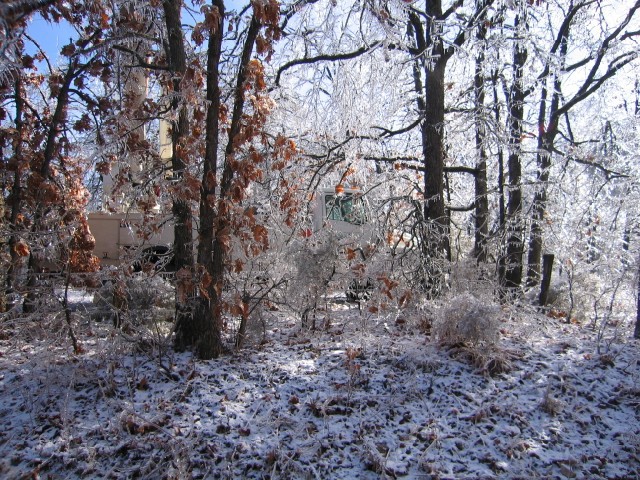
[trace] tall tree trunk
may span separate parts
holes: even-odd
[[[498,146],[497,158],[498,166],[498,176],[497,180],[498,186],[499,205],[498,220],[498,228],[503,229],[506,221],[506,213],[504,189],[504,151],[500,143]],[[496,70],[492,75],[492,82],[493,100],[494,104],[493,108],[495,125],[501,125],[500,105],[498,97],[498,88],[497,90],[498,74]]]
[[[487,29],[486,24],[482,23],[478,26],[477,39],[481,42],[475,64],[474,81],[475,127],[475,139],[477,160],[476,165],[477,172],[475,176],[475,221],[474,254],[478,262],[487,262],[487,246],[489,211],[487,181],[487,155],[485,147],[486,134],[484,114],[485,86],[483,67],[485,60],[485,41]]]
[[[421,253],[424,269],[422,282],[426,292],[432,296],[438,295],[445,273],[441,262],[450,257],[449,224],[445,209],[444,192],[444,150],[443,146],[444,126],[444,102],[445,92],[444,79],[446,67],[449,56],[445,56],[443,44],[436,31],[432,36],[433,21],[427,25],[426,33],[418,14],[410,13],[408,29],[409,33],[414,38],[420,57],[415,59],[413,73],[418,111],[423,117],[420,127],[423,159],[424,180],[423,185],[424,205],[422,213]],[[442,13],[440,0],[427,3],[427,14],[437,19]],[[433,42],[434,38],[439,38],[439,42]],[[435,59],[425,58],[432,55]]]
[[[538,171],[537,175],[538,187],[533,199],[532,208],[531,226],[527,262],[528,266],[527,273],[527,286],[531,287],[537,285],[540,279],[540,270],[543,246],[543,222],[546,210],[547,196],[547,190],[546,185],[549,179],[549,170],[551,166],[551,146],[554,140],[549,140],[548,135],[542,134],[538,143],[539,149],[537,155]]]
[[[548,93],[546,86],[542,89],[538,122],[539,128],[537,157],[537,190],[533,198],[530,238],[528,255],[527,286],[534,286],[539,282],[543,242],[543,222],[545,214],[547,201],[547,185],[549,178],[554,141],[557,134],[559,125],[560,79],[556,73],[553,77],[551,100],[549,110],[549,119],[547,125],[546,106]],[[560,52],[560,58],[564,59],[566,55],[568,46],[567,38],[568,34],[568,28],[561,37]]]
[[[60,147],[58,138],[62,130],[62,125],[66,119],[69,100],[69,94],[72,83],[78,73],[78,60],[74,58],[68,66],[56,100],[56,106],[49,127],[42,159],[42,164],[33,173],[39,176],[40,181],[46,181],[50,179],[51,173],[51,164]],[[29,255],[28,264],[28,275],[27,286],[29,291],[24,301],[23,308],[24,313],[32,313],[35,307],[37,295],[35,291],[38,282],[38,278],[41,268],[37,261],[32,248]],[[36,203],[31,231],[36,235],[44,230],[43,221],[48,209],[47,203],[49,199],[43,198],[43,192],[39,191],[35,196]]]
[[[425,105],[424,118],[421,127],[424,175],[424,217],[427,224],[429,237],[425,243],[427,247],[427,254],[434,259],[441,259],[450,258],[449,220],[445,210],[444,187],[444,164],[445,160],[444,147],[445,76],[446,67],[451,54],[445,54],[444,43],[440,32],[434,31],[435,25],[431,19],[425,43],[429,46],[430,52],[434,59],[423,62],[423,71],[425,79],[423,92]],[[426,2],[425,12],[429,18],[435,19],[442,16],[441,0],[432,0]],[[435,285],[438,289],[441,278],[434,278]],[[445,272],[435,271],[434,276],[439,277]]]
[[[182,178],[187,165],[183,155],[184,150],[183,145],[188,140],[189,132],[189,121],[186,100],[179,98],[184,86],[182,82],[187,71],[186,53],[182,28],[181,16],[182,0],[164,0],[163,5],[166,27],[168,35],[167,54],[170,70],[172,74],[172,86],[174,97],[170,107],[179,114],[177,122],[173,122],[171,136],[172,143],[171,166],[174,178],[177,182]],[[174,225],[174,241],[173,250],[175,269],[179,271],[184,269],[191,270],[193,266],[192,216],[188,200],[174,197],[172,201],[172,210]],[[199,338],[198,333],[193,324],[186,298],[192,292],[185,292],[183,287],[179,287],[180,294],[176,295],[175,347],[180,351],[194,345]],[[181,282],[180,277],[176,281]]]
[[[209,103],[209,109],[207,117],[205,165],[202,184],[200,221],[201,225],[198,253],[198,263],[203,266],[208,277],[206,283],[206,294],[200,296],[195,313],[197,324],[204,327],[197,351],[200,358],[205,359],[218,357],[223,351],[222,336],[223,308],[221,294],[224,287],[231,223],[229,216],[229,205],[233,200],[230,195],[234,173],[233,165],[242,125],[242,119],[245,103],[245,86],[248,76],[248,66],[261,25],[254,14],[245,37],[235,88],[232,115],[221,178],[217,179],[217,150],[219,142],[218,116],[220,112],[219,67],[223,29],[223,22],[211,33],[208,50],[207,83],[207,99]],[[219,0],[213,3],[219,9],[220,19],[224,14],[224,2]],[[219,182],[217,198],[215,185]]]
[[[547,304],[553,268],[554,258],[554,254],[545,254],[543,257],[543,263],[542,276],[541,289],[539,297],[539,305],[544,308]]]
[[[430,237],[426,243],[428,247],[427,254],[434,258],[447,258],[450,246],[449,237],[449,222],[445,211],[444,190],[444,151],[443,147],[444,109],[444,87],[445,61],[437,61],[434,66],[432,71],[425,65],[425,117],[421,130],[423,155],[424,179],[424,194],[425,198],[424,217],[430,231]]]
[[[200,358],[214,358],[220,355],[223,349],[219,319],[221,314],[219,310],[222,288],[221,273],[225,265],[220,265],[220,259],[214,260],[213,249],[214,237],[220,235],[222,226],[217,220],[218,213],[216,209],[217,195],[216,197],[219,141],[219,122],[221,102],[220,81],[220,59],[222,50],[224,6],[223,1],[215,1],[213,5],[218,11],[220,22],[210,33],[207,50],[207,101],[208,107],[206,120],[205,143],[205,153],[203,179],[201,187],[199,240],[198,245],[198,264],[202,266],[207,277],[204,290],[197,299],[194,314],[194,326],[198,332],[197,353]],[[213,273],[216,272],[215,279]]]
[[[423,287],[430,296],[438,295],[446,274],[446,261],[451,259],[449,214],[445,206],[444,189],[444,175],[445,153],[444,149],[445,123],[445,73],[448,62],[459,48],[466,42],[468,33],[482,21],[492,0],[479,0],[476,6],[476,10],[453,40],[445,39],[445,34],[441,28],[442,24],[461,4],[456,4],[443,15],[441,0],[425,0],[424,16],[419,16],[417,11],[409,11],[408,35],[415,41],[415,48],[409,49],[414,57],[414,84],[419,112],[423,118],[420,126],[424,180],[423,185],[424,205],[422,213],[423,226],[420,235],[423,269]]]
[[[501,281],[502,286],[510,290],[518,289],[521,284],[523,265],[524,241],[524,230],[521,215],[522,208],[521,171],[521,146],[523,130],[525,92],[523,84],[524,68],[528,55],[526,48],[523,41],[516,41],[514,49],[513,64],[513,82],[508,100],[509,114],[508,120],[509,132],[508,178],[509,184],[506,223],[506,242],[505,253],[501,259],[502,265],[500,269],[503,274]],[[519,15],[516,19],[516,30],[523,34],[526,27],[526,19]]]

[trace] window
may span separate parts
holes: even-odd
[[[356,225],[363,225],[366,221],[366,213],[364,201],[361,196],[348,193],[340,196],[330,195],[325,195],[325,204],[328,220],[341,221]]]

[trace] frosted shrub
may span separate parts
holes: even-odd
[[[494,376],[511,370],[513,360],[519,357],[519,353],[506,350],[499,346],[500,308],[494,305],[484,303],[467,292],[452,298],[448,306],[440,311],[433,326],[433,338],[449,348],[450,355],[474,366],[484,375]]]
[[[338,248],[337,243],[332,237],[327,242],[319,245],[314,248],[302,248],[295,257],[296,270],[297,274],[295,278],[295,288],[304,288],[321,291],[323,287],[333,275],[338,256],[337,252]]]
[[[449,270],[450,271],[449,282],[452,295],[460,295],[473,292],[476,297],[483,297],[490,298],[494,295],[495,285],[495,279],[492,271],[492,267],[487,264],[479,264],[474,257],[467,259],[463,259],[457,262],[453,262]]]
[[[433,335],[440,343],[449,345],[464,344],[475,346],[480,344],[489,345],[497,345],[499,338],[499,307],[492,305],[487,305],[468,293],[465,293],[452,298],[448,306],[441,310],[433,326]]]
[[[174,308],[174,296],[173,287],[169,283],[159,276],[155,276],[148,278],[134,278],[128,281],[129,303],[132,309],[147,311],[151,311],[155,309],[172,312]]]
[[[338,246],[337,239],[331,233],[327,233],[323,241],[313,245],[303,245],[292,257],[295,267],[295,273],[289,285],[288,298],[293,308],[301,314],[303,326],[315,328],[315,313],[319,299],[327,293],[329,284],[335,273],[336,263],[338,259]],[[312,325],[308,324],[309,316],[312,316]]]
[[[157,276],[151,277],[136,276],[125,279],[114,279],[106,283],[94,296],[94,303],[98,310],[97,317],[102,318],[107,318],[127,312],[136,323],[143,323],[150,320],[169,320],[173,318],[174,300],[173,288],[170,283]]]

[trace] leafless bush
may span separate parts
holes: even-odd
[[[335,236],[330,232],[324,234],[325,238],[316,245],[311,246],[305,245],[292,255],[295,268],[295,274],[289,285],[287,296],[292,307],[300,313],[303,327],[315,329],[316,325],[316,314],[319,300],[327,293],[329,284],[334,276],[338,259],[338,242]]]
[[[500,309],[494,305],[484,303],[466,292],[453,298],[447,307],[440,311],[433,326],[433,338],[442,345],[448,347],[450,355],[473,366],[483,375],[494,376],[511,370],[513,360],[518,357],[518,353],[506,350],[499,346]]]
[[[481,345],[492,346],[497,344],[499,340],[500,311],[497,306],[484,303],[474,297],[468,293],[464,293],[453,298],[447,307],[442,310],[437,317],[432,330],[435,339],[444,345],[457,345],[462,344],[470,346],[476,346]]]
[[[495,287],[495,279],[490,267],[486,264],[478,264],[475,258],[463,259],[457,262],[453,262],[450,269],[449,283],[451,286],[451,295],[461,295],[465,293],[471,293],[478,298],[493,298]]]
[[[461,352],[467,362],[474,366],[480,374],[487,376],[493,376],[508,372],[513,368],[513,361],[521,356],[521,353],[498,348],[496,345],[488,348],[479,348],[475,347],[463,349]]]
[[[95,316],[102,319],[127,314],[132,322],[138,324],[161,320],[171,320],[173,315],[174,301],[174,295],[172,285],[158,276],[147,277],[142,275],[126,278],[115,278],[104,285],[94,296],[94,304],[97,310]]]

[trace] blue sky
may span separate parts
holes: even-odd
[[[64,22],[58,24],[46,22],[38,13],[31,18],[27,32],[40,46],[46,53],[53,64],[57,63],[60,50],[64,45],[68,44],[70,38],[78,38],[74,29]],[[25,46],[28,54],[36,54],[36,48],[31,42],[27,42]]]
[[[58,62],[60,49],[65,45],[69,43],[70,38],[78,38],[74,29],[64,22],[58,24],[46,22],[39,14],[35,14],[30,21],[28,29],[28,33],[40,46],[47,54],[51,62],[54,64]],[[231,0],[226,2],[225,1],[227,10],[238,10],[248,3],[249,0]],[[32,55],[36,53],[36,49],[34,45],[27,41],[26,47],[27,53]]]

